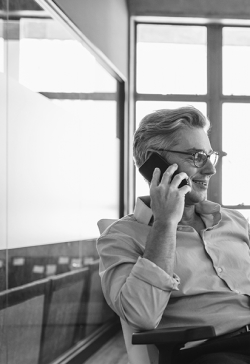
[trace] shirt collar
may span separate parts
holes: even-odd
[[[152,211],[150,207],[150,197],[148,196],[142,196],[137,198],[136,204],[134,212],[134,216],[138,222],[148,225],[149,224],[152,217],[153,216]]]
[[[134,216],[138,222],[148,225],[149,224],[151,220],[153,215],[150,206],[150,196],[142,196],[137,198],[136,204],[134,212]],[[196,204],[196,210],[199,214],[204,215],[208,215],[212,214],[214,217],[214,221],[219,220],[220,216],[221,206],[218,204],[211,201],[206,200]],[[215,220],[215,215],[217,217]]]
[[[212,201],[205,200],[197,204],[196,205],[196,212],[198,212],[200,214],[213,214],[221,211],[221,206],[217,203],[212,202]]]
[[[196,212],[198,212],[202,216],[207,227],[211,227],[214,226],[220,222],[221,218],[221,206],[217,203],[215,203],[211,201],[205,200],[196,205]]]

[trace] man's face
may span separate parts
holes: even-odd
[[[191,191],[186,195],[185,200],[185,205],[191,205],[202,201],[207,199],[207,193],[210,177],[216,173],[216,170],[208,158],[206,164],[202,167],[198,168],[194,165],[193,160],[191,155],[188,155],[168,152],[167,161],[172,164],[177,163],[179,167],[180,172],[186,172],[190,179]],[[170,149],[180,151],[193,153],[197,151],[201,150],[208,154],[212,152],[210,142],[206,133],[202,128],[186,128],[180,132],[180,140],[178,144]]]

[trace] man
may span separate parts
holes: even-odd
[[[219,205],[207,200],[207,192],[210,178],[217,172],[215,168],[219,154],[213,151],[207,134],[210,124],[207,118],[199,111],[192,107],[184,107],[174,110],[159,110],[143,118],[134,136],[134,156],[137,167],[141,166],[153,152],[159,153],[170,165],[160,180],[160,170],[155,168],[150,186],[150,197],[138,198],[134,213],[121,219],[108,228],[100,238],[97,245],[101,261],[100,270],[103,290],[106,300],[115,312],[135,329],[144,330],[153,329],[157,327],[169,327],[213,325],[217,335],[222,337],[222,347],[214,344],[217,339],[201,345],[187,350],[176,359],[176,363],[211,363],[218,364],[241,363],[250,363],[250,336],[246,333],[250,322],[250,256],[248,230],[248,223],[242,215],[235,210],[224,209]],[[188,185],[179,188],[180,182],[188,177]],[[177,167],[180,172],[172,179]]]

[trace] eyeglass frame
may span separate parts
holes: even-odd
[[[215,151],[214,151],[209,154],[202,150],[197,150],[197,151],[193,153],[180,151],[176,151],[165,149],[157,149],[154,151],[165,151],[174,153],[178,153],[192,156],[193,158],[193,162],[196,168],[200,168],[204,166],[207,162],[207,161],[213,154],[217,155],[217,159],[215,164],[213,164],[214,168],[217,164],[219,159],[219,152]],[[206,154],[206,160],[202,166],[197,166],[195,163],[195,154],[202,152],[205,156]]]

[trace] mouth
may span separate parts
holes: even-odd
[[[208,186],[208,181],[200,180],[192,180],[192,183],[196,183],[195,184],[200,186],[203,187],[207,188]]]

